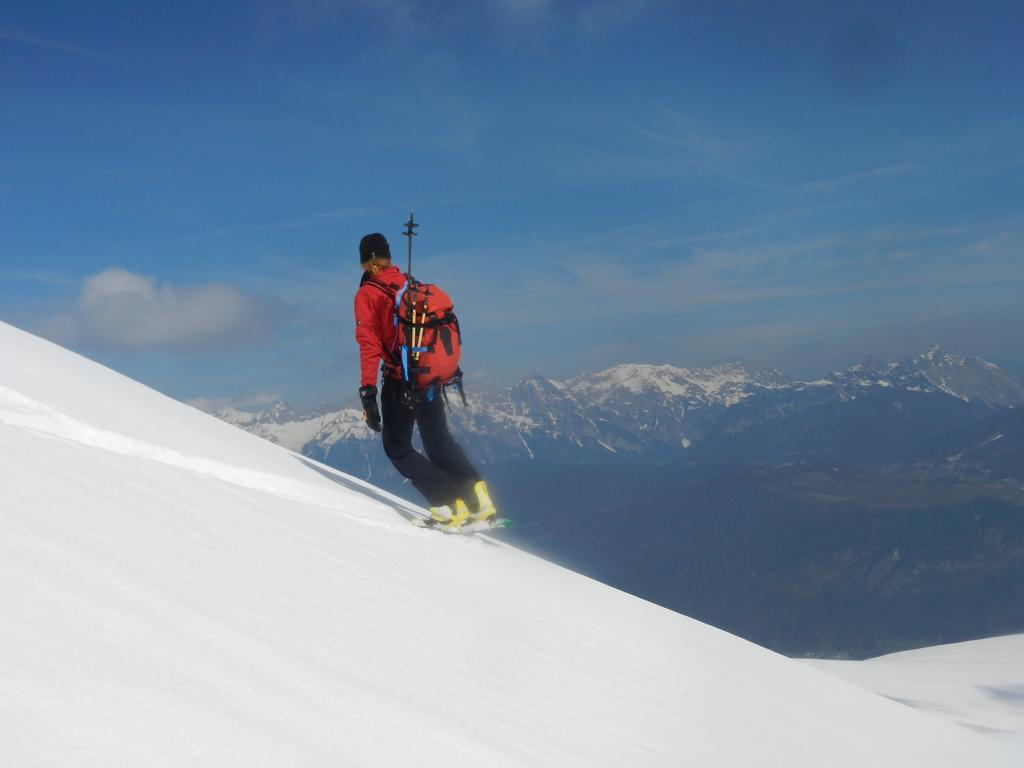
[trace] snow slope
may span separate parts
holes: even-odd
[[[1019,634],[931,647],[891,654],[863,661],[805,660],[808,664],[892,699],[978,731],[995,734],[1016,740],[1024,757],[1024,634]]]
[[[454,538],[412,527],[395,511],[403,502],[210,417],[35,337],[0,323],[0,602],[0,752],[5,766],[446,766],[832,766],[1010,766],[1018,756],[1001,741],[941,720],[483,537]]]

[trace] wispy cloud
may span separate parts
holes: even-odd
[[[916,230],[912,229],[777,239],[770,243],[746,242],[741,234],[726,248],[712,240],[691,242],[673,258],[639,259],[621,257],[638,250],[620,246],[623,237],[594,238],[591,243],[547,243],[551,258],[525,264],[510,254],[458,255],[458,262],[501,264],[500,288],[495,275],[475,278],[454,273],[452,289],[490,329],[589,326],[596,335],[603,335],[618,324],[639,324],[691,317],[720,326],[724,317],[764,317],[761,322],[778,323],[777,317],[799,316],[806,327],[833,313],[823,303],[841,302],[840,314],[871,310],[903,311],[912,296],[923,296],[922,301],[934,301],[934,297],[960,292],[971,286],[1010,285],[1024,281],[1024,260],[1019,259],[1021,240],[1014,232],[995,236],[975,230]],[[475,298],[486,297],[486,307]]]
[[[19,44],[53,51],[96,60],[103,60],[102,56],[88,48],[59,41],[45,39],[16,30],[5,28],[0,28],[0,39]]]
[[[684,150],[693,155],[711,161],[720,162],[732,154],[728,143],[710,134],[697,126],[694,120],[672,109],[661,107],[659,111],[661,116],[656,129],[638,124],[634,124],[630,127],[641,137],[662,145]]]
[[[883,180],[912,175],[921,169],[917,163],[904,162],[879,167],[844,175],[839,177],[806,182],[800,185],[798,189],[811,193],[827,193],[841,190],[854,185],[869,182]]]
[[[363,218],[382,213],[383,209],[367,206],[343,207],[309,214],[295,218],[253,226],[254,231],[303,229],[322,222]]]
[[[972,244],[968,251],[974,258],[989,258],[1012,259],[1021,266],[1022,271],[1024,271],[1024,229],[1014,228],[1007,231],[992,233]]]
[[[381,211],[371,207],[345,207],[313,214],[311,217],[316,220],[333,220],[357,218],[372,215]]]
[[[456,47],[446,47],[442,50],[420,46],[417,50],[394,52],[389,57],[389,77],[400,77],[399,87],[407,96],[382,99],[379,85],[337,73],[304,74],[287,82],[284,95],[302,109],[313,107],[345,115],[344,121],[349,123],[352,115],[364,114],[373,118],[356,121],[349,134],[349,141],[368,157],[423,148],[431,152],[439,150],[454,156],[477,158],[480,150],[482,132],[493,122],[493,117],[473,96],[463,69],[457,60]]]
[[[750,149],[748,141],[728,138],[711,130],[694,118],[664,104],[653,106],[650,112],[652,116],[647,123],[633,122],[625,125],[632,138],[642,139],[640,147],[649,154],[656,165],[676,174],[682,169],[695,169],[711,176],[727,179],[744,187],[763,186],[752,182],[745,173],[740,173],[744,158]]]
[[[281,325],[292,320],[293,310],[278,300],[245,293],[231,285],[219,284],[179,287],[167,284],[158,285],[154,277],[136,274],[119,268],[111,268],[85,279],[74,306],[57,315],[46,330],[47,335],[61,342],[128,350],[174,349],[183,351],[214,348],[263,341]]]

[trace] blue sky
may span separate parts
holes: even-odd
[[[351,316],[359,237],[381,230],[402,250],[401,225],[411,208],[421,222],[414,273],[441,283],[454,297],[467,334],[467,373],[500,381],[532,372],[558,377],[628,361],[699,365],[732,359],[812,377],[872,354],[893,358],[939,343],[955,351],[982,354],[1024,374],[1024,30],[1019,3],[785,3],[510,0],[417,3],[404,0],[270,0],[244,3],[4,3],[0,17],[0,318],[65,344],[177,397],[254,401],[281,394],[299,404],[348,399],[358,382]]]

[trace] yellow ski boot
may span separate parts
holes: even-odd
[[[473,488],[475,494],[478,502],[478,511],[473,514],[470,519],[470,523],[476,523],[490,521],[497,517],[497,511],[489,495],[486,483],[482,480],[476,482]]]
[[[455,510],[448,527],[460,527],[470,519],[470,510],[464,501],[460,498],[455,500],[454,504]]]
[[[470,517],[470,512],[465,502],[461,499],[456,499],[451,506],[447,505],[429,508],[430,517],[426,524],[430,527],[455,528],[461,527]]]
[[[430,516],[428,522],[430,526],[438,526],[446,524],[451,521],[453,514],[451,507],[447,505],[429,508]]]

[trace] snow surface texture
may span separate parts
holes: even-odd
[[[0,484],[0,596],[5,613],[0,629],[0,754],[4,766],[332,766],[814,766],[1006,766],[1019,764],[1008,744],[898,703],[484,537],[450,537],[412,527],[397,512],[404,502],[214,419],[40,339],[0,323]]]
[[[929,712],[976,731],[1016,740],[1024,757],[1024,635],[1013,635],[938,646],[891,654],[863,661],[805,660],[808,664],[912,707]]]

